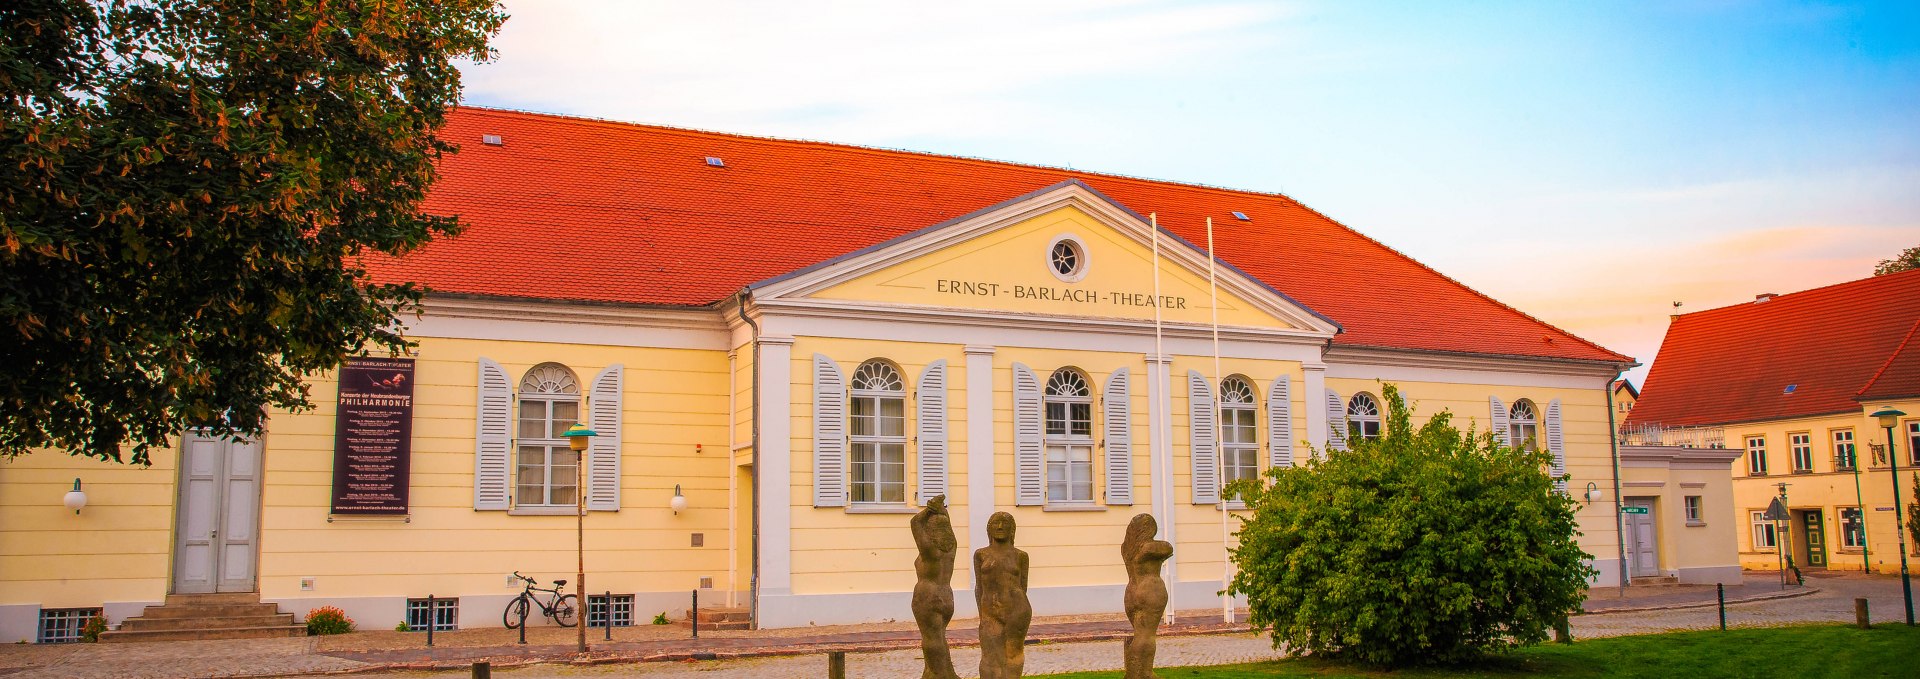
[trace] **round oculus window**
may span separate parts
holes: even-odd
[[[1058,278],[1067,282],[1078,282],[1085,276],[1087,265],[1087,254],[1084,246],[1075,236],[1063,235],[1054,239],[1048,249],[1047,262],[1050,271]]]

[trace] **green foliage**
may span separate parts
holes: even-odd
[[[1231,591],[1249,596],[1252,624],[1295,650],[1388,666],[1468,661],[1489,652],[1541,641],[1583,601],[1585,580],[1595,573],[1576,544],[1575,501],[1555,490],[1547,453],[1497,445],[1490,435],[1458,431],[1444,410],[1417,430],[1410,425],[1410,411],[1393,385],[1383,390],[1389,410],[1384,437],[1374,441],[1353,441],[1351,451],[1328,451],[1324,460],[1268,472],[1266,486],[1243,480],[1228,488],[1244,497],[1251,515],[1243,517]]]
[[[1910,540],[1909,545],[1920,545],[1920,475],[1915,475],[1910,496],[1911,500],[1908,504],[1906,510],[1907,516],[1906,521]]]
[[[1904,250],[1901,254],[1891,259],[1883,260],[1878,263],[1874,270],[1874,275],[1884,275],[1916,269],[1920,269],[1920,246],[1915,246]]]
[[[654,617],[651,624],[658,625],[665,625],[670,624],[666,612],[661,612]]]
[[[494,0],[389,0],[385,2],[326,2],[319,0],[11,0],[0,4],[0,338],[0,457],[50,447],[107,460],[147,463],[150,451],[186,427],[207,427],[217,436],[258,433],[268,408],[311,408],[304,378],[337,367],[351,351],[403,349],[409,343],[395,331],[397,316],[418,304],[420,289],[369,282],[362,258],[399,254],[457,229],[455,219],[420,212],[438,156],[455,148],[435,135],[461,91],[456,59],[491,59],[489,42],[505,18]]]
[[[306,617],[305,622],[309,636],[343,634],[354,631],[355,622],[345,615],[344,611],[335,607],[325,606],[310,611]]]
[[[393,631],[400,632],[411,632],[412,630],[406,621],[402,620],[396,624]]]
[[[86,643],[97,643],[101,634],[108,630],[108,622],[104,617],[96,615],[91,617],[81,629],[80,634],[82,641]]]

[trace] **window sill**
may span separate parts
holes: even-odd
[[[1224,511],[1240,511],[1248,509],[1243,501],[1227,501],[1216,505]]]
[[[1809,469],[1797,469],[1790,472],[1793,474],[1811,474],[1814,472]]]
[[[1688,527],[1703,527],[1707,525],[1705,521],[1691,520],[1692,521],[1687,521],[1685,525]]]
[[[1098,504],[1088,503],[1060,503],[1058,504],[1047,504],[1042,506],[1043,512],[1103,512],[1107,511],[1107,507]]]
[[[883,504],[850,504],[844,511],[849,514],[916,514],[919,510],[908,505],[887,503]]]
[[[1846,466],[1842,467],[1836,467],[1835,471],[1839,473],[1852,473],[1856,471],[1856,468],[1851,466]]]
[[[1765,471],[1750,471],[1748,477],[1765,477],[1769,474]]]
[[[509,510],[508,514],[512,516],[575,516],[580,512],[576,506],[517,506]]]

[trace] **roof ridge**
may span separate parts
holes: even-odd
[[[1907,348],[1915,335],[1916,331],[1920,331],[1920,318],[1917,318],[1907,332],[1881,365],[1859,390],[1855,391],[1856,396],[1865,395],[1894,363],[1897,359]]]
[[[1282,199],[1322,216],[1326,216],[1284,193],[1100,171],[1095,171],[1063,166],[925,151],[904,148],[857,144],[824,140],[751,134],[682,126],[617,120],[613,119],[492,106],[461,104],[459,108],[488,113],[502,113],[543,117],[623,128],[640,128],[698,136],[715,136],[746,140],[817,146],[853,152],[876,154],[902,154],[933,159],[1050,170],[1098,177],[1147,182],[1227,193],[1262,196]]]
[[[1775,293],[1773,297],[1769,298],[1769,302],[1779,301],[1786,298],[1827,291],[1844,286],[1861,285],[1873,282],[1889,280],[1912,275],[1920,275],[1920,268],[1904,271],[1874,275],[1827,284],[1812,288],[1784,293]],[[1678,315],[1683,318],[1733,309],[1751,308],[1755,301],[1747,300]]]

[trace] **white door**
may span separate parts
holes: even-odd
[[[1631,566],[1630,577],[1656,576],[1661,574],[1658,567],[1656,526],[1652,512],[1652,502],[1648,500],[1629,500],[1625,506],[1644,508],[1646,513],[1625,515],[1628,534],[1629,557]]]
[[[258,442],[230,442],[189,433],[183,437],[175,533],[173,593],[255,592],[255,580],[261,456]]]

